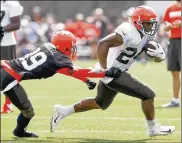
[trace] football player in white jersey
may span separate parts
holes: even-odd
[[[0,16],[1,25],[3,28],[4,32],[4,36],[1,42],[0,53],[1,60],[8,60],[15,59],[16,57],[16,45],[17,43],[14,35],[14,31],[18,30],[20,27],[20,16],[21,16],[23,12],[23,8],[18,1],[1,1],[1,18]],[[12,104],[8,97],[6,95],[5,98],[5,102],[2,108],[1,113],[11,113],[12,111]]]
[[[157,17],[155,11],[151,7],[145,6],[137,6],[132,15],[131,22],[125,22],[116,28],[114,33],[112,33],[99,41],[97,49],[98,57],[101,68],[97,69],[101,71],[112,67],[116,67],[122,70],[122,75],[118,78],[112,78],[106,77],[100,80],[97,91],[97,96],[94,98],[92,97],[81,100],[81,101],[69,106],[54,105],[54,109],[53,114],[51,119],[50,128],[51,132],[54,132],[55,128],[61,120],[70,115],[74,113],[82,112],[94,109],[100,109],[104,110],[108,108],[118,93],[123,93],[130,96],[138,98],[141,100],[142,109],[146,119],[147,125],[147,135],[152,136],[167,135],[175,131],[175,126],[165,126],[159,125],[155,119],[154,99],[155,95],[154,91],[147,85],[143,83],[137,79],[127,72],[131,65],[135,60],[136,56],[140,54],[143,51],[146,44],[153,39],[158,29]],[[147,54],[151,56],[156,60],[161,61],[165,59],[165,54],[161,46],[157,43],[153,45],[155,45],[156,49],[148,49]]]

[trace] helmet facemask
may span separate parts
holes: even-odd
[[[75,57],[77,53],[77,48],[75,44],[70,50],[71,53],[71,57],[74,58]]]
[[[156,20],[153,20],[149,21],[141,21],[140,23],[141,29],[139,29],[141,33],[142,31],[142,34],[150,36],[155,36],[158,30],[159,26],[158,25],[158,21]]]

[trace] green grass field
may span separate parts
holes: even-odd
[[[130,73],[149,85],[155,90],[157,95],[155,99],[156,113],[157,121],[164,125],[176,125],[176,131],[172,134],[168,136],[154,137],[148,137],[146,134],[146,122],[140,106],[140,100],[122,94],[118,94],[110,108],[104,111],[98,110],[75,114],[64,119],[57,128],[55,133],[49,133],[49,124],[52,112],[53,105],[55,104],[70,105],[86,97],[94,97],[96,94],[96,90],[89,91],[84,83],[69,77],[62,75],[57,75],[51,78],[44,80],[23,81],[21,83],[26,90],[31,100],[35,110],[35,115],[28,128],[28,130],[32,131],[40,135],[40,138],[36,139],[20,139],[13,136],[12,131],[16,125],[16,118],[19,112],[15,107],[12,114],[1,115],[1,137],[2,143],[26,143],[30,142],[35,143],[39,142],[43,143],[47,142],[52,143],[150,143],[163,143],[167,142],[171,143],[176,142],[180,142],[181,138],[181,115],[180,108],[172,109],[162,109],[157,107],[169,101],[172,97],[172,82],[170,73],[166,71],[166,63],[155,63],[151,62],[144,66],[137,62],[131,69]],[[76,62],[76,64],[83,67],[93,66],[96,61]],[[1,103],[5,100],[3,95]],[[97,82],[98,82],[98,79],[92,79]]]

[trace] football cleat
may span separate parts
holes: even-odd
[[[179,107],[181,105],[178,103],[176,103],[172,101],[168,103],[161,106],[161,107],[166,108],[170,108]]]
[[[53,113],[52,116],[50,124],[50,132],[52,132],[53,133],[56,127],[64,117],[63,114],[64,116],[64,107],[60,105],[54,105]]]
[[[152,127],[148,127],[148,134],[150,137],[155,136],[162,136],[165,135],[163,136],[173,133],[175,130],[175,126],[162,126],[158,124]]]
[[[16,129],[13,131],[14,136],[24,138],[38,138],[39,136],[31,132],[28,132],[24,130],[20,130]]]

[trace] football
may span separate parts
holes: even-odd
[[[162,60],[158,58],[154,57],[153,57],[148,54],[147,53],[148,48],[152,49],[156,49],[156,47],[157,43],[155,41],[151,41],[145,45],[145,52],[148,57],[151,58],[156,62],[161,62]]]
[[[154,41],[151,41],[145,45],[145,50],[147,51],[148,48],[152,49],[156,49],[156,46],[154,45],[158,44]]]
[[[149,58],[153,58],[153,57],[147,54],[147,52],[148,48],[152,49],[156,49],[156,45],[155,47],[156,42],[155,41],[151,41],[145,45],[145,51],[147,55]]]

